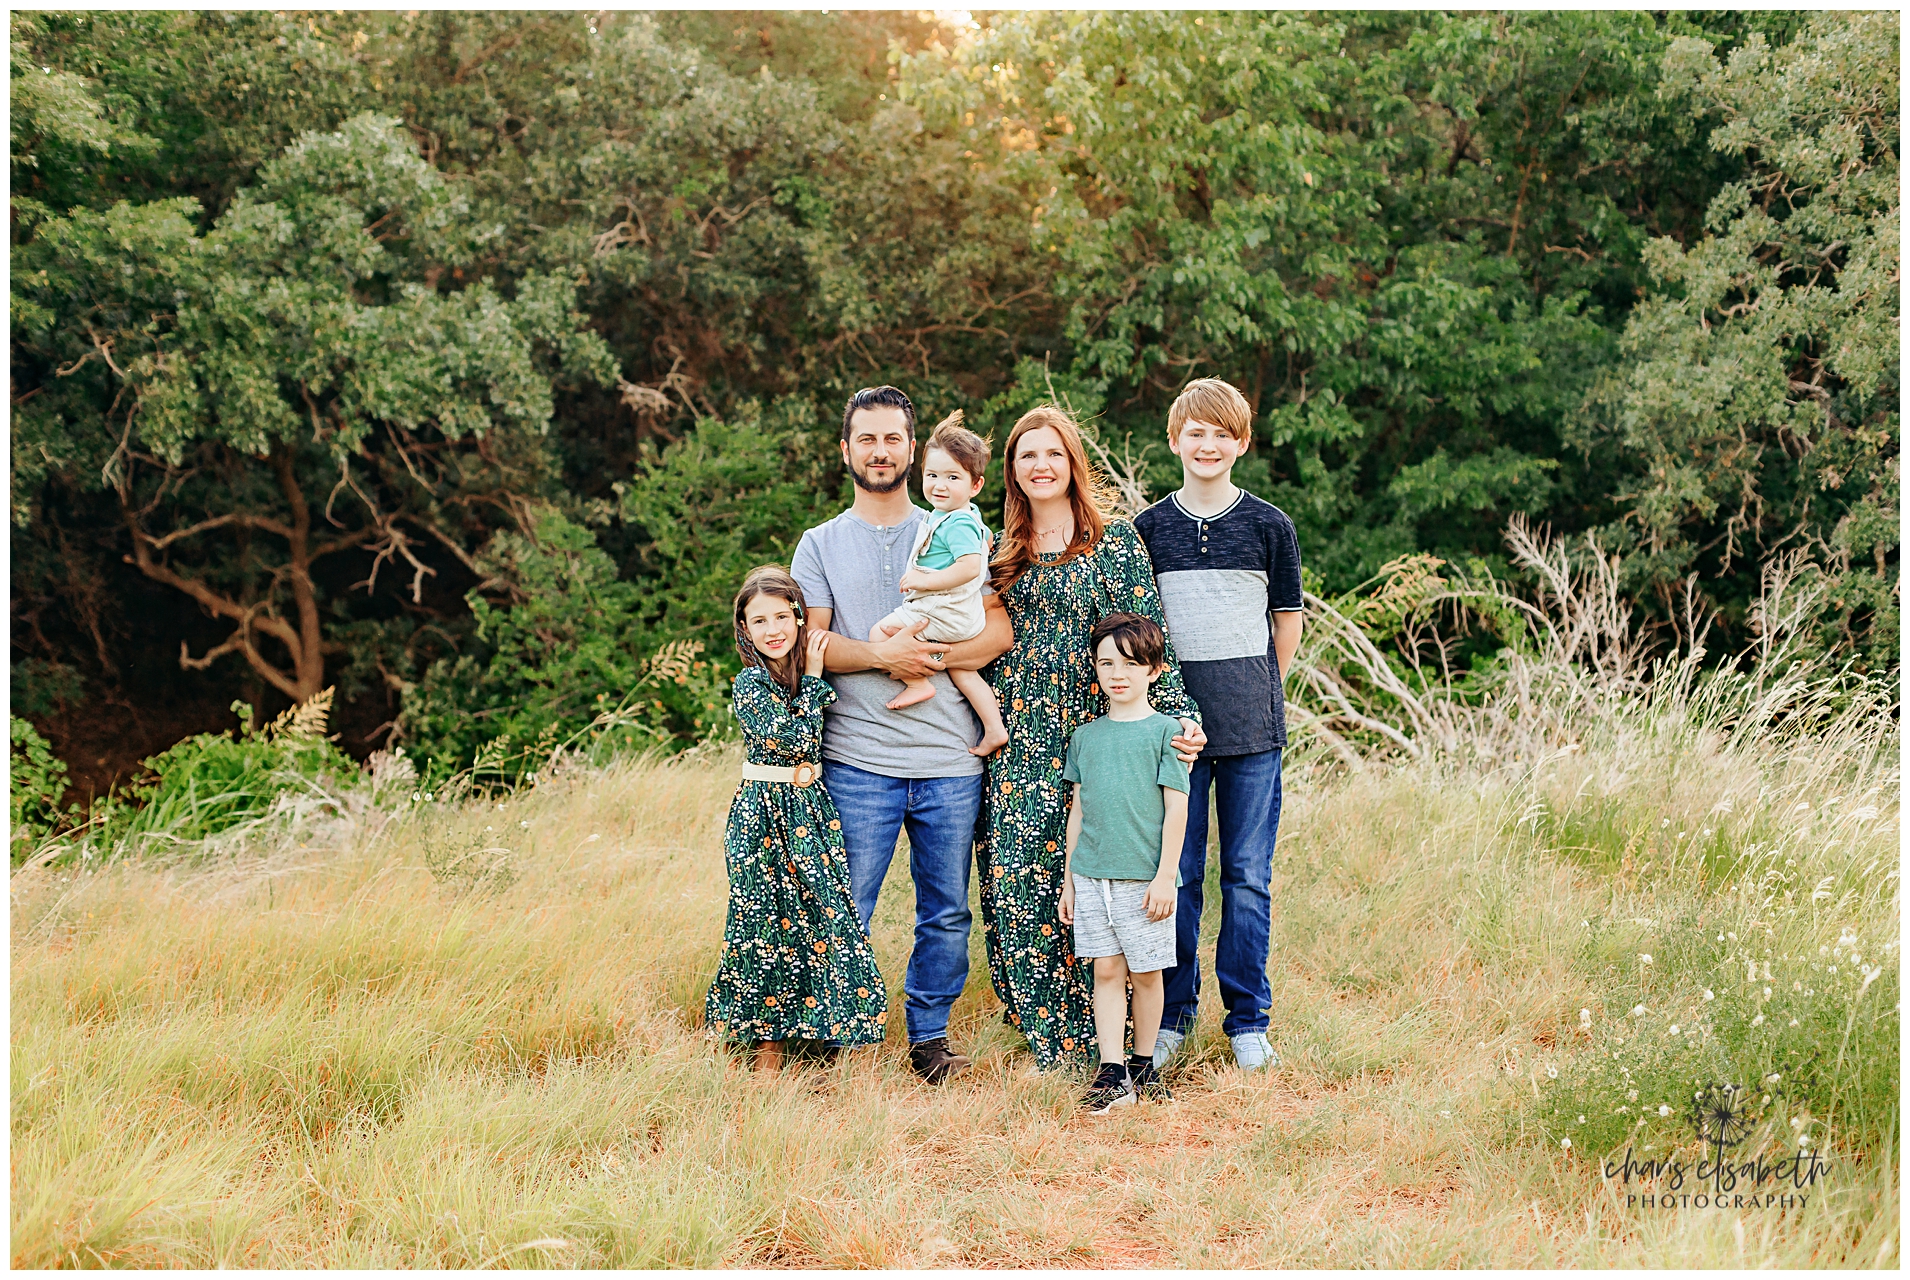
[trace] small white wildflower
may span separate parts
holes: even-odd
[[[1803,1128],[1807,1122],[1802,1118],[1793,1118],[1790,1122],[1790,1126],[1795,1130]]]
[[[1769,999],[1772,994],[1772,987],[1767,986],[1762,989],[1762,994],[1764,998]]]
[[[1660,1117],[1668,1117],[1671,1113],[1671,1108],[1667,1105],[1661,1104],[1658,1109],[1658,1113]]]
[[[531,824],[526,820],[521,820],[518,825],[519,825],[521,829],[529,829]]]
[[[1765,1020],[1765,1015],[1760,1013],[1753,1018],[1750,1025],[1755,1026],[1761,1025]]]
[[[1726,937],[1730,940],[1734,941],[1737,940],[1737,935],[1733,932],[1727,931]]]
[[[1828,955],[1830,950],[1829,946],[1820,946],[1818,954],[1821,956]]]
[[[1772,1073],[1765,1078],[1765,1082],[1769,1084],[1775,1084],[1780,1082],[1782,1077],[1780,1073]]]
[[[1569,1150],[1572,1146],[1571,1138],[1561,1138],[1561,1148]]]
[[[1586,1117],[1582,1114],[1577,1116],[1577,1123],[1581,1125],[1586,1124]]]
[[[1646,1012],[1646,1008],[1642,1003],[1634,1006],[1631,1012],[1634,1017],[1643,1016]]]
[[[1680,1033],[1680,1028],[1678,1024],[1672,1024],[1669,1028],[1668,1033],[1673,1036],[1678,1036]]]
[[[1636,1089],[1631,1089],[1626,1093],[1627,1100],[1635,1102],[1639,1096],[1639,1091]]]
[[[1716,941],[1721,942],[1725,941],[1725,937],[1722,933],[1716,936]]]
[[[1547,1077],[1555,1080],[1558,1076],[1558,1071],[1556,1067],[1548,1064],[1546,1068]]]
[[[1789,1021],[1788,1025],[1791,1027],[1797,1027],[1801,1024],[1794,1018]]]
[[[1641,953],[1639,957],[1641,965],[1649,965],[1653,963],[1653,957],[1648,953]]]
[[[1591,1020],[1591,1013],[1589,1008],[1582,1008],[1579,1012],[1579,1021],[1583,1024],[1589,1024]]]
[[[1828,967],[1827,973],[1834,976],[1838,971],[1837,966],[1833,965],[1833,966]]]
[[[1442,1110],[1438,1113],[1441,1117],[1450,1118],[1451,1114],[1450,1110]]]

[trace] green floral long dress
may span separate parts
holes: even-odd
[[[730,891],[721,962],[706,999],[705,1024],[711,1036],[745,1041],[801,1038],[852,1046],[882,1041],[888,1013],[886,987],[853,901],[839,813],[820,780],[808,786],[743,780],[731,803],[724,844]],[[824,707],[835,700],[835,691],[822,679],[805,676],[795,698],[763,668],[747,667],[735,679],[733,703],[751,763],[785,766],[819,761]]]
[[[997,662],[992,676],[1010,741],[989,759],[977,863],[987,952],[993,986],[1043,1069],[1088,1055],[1094,1050],[1091,965],[1076,961],[1070,929],[1060,923],[1058,913],[1070,790],[1061,777],[1069,738],[1076,727],[1105,713],[1106,701],[1094,679],[1087,639],[1094,624],[1111,612],[1134,612],[1166,626],[1146,546],[1130,522],[1111,522],[1092,551],[1062,564],[1057,555],[1042,555],[1002,597],[1015,633],[1014,647]],[[1184,687],[1170,636],[1166,671],[1152,689],[1151,702],[1163,714],[1199,719],[1199,709]]]

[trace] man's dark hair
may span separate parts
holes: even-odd
[[[1163,667],[1165,659],[1165,636],[1160,626],[1144,616],[1127,612],[1108,614],[1092,628],[1090,635],[1090,659],[1091,663],[1104,639],[1113,638],[1117,651],[1130,660],[1153,670]]]
[[[847,400],[843,414],[841,438],[845,443],[850,433],[851,419],[857,410],[876,407],[893,407],[902,410],[906,419],[908,431],[912,441],[916,425],[916,417],[913,405],[904,392],[893,386],[883,385],[859,390]]]

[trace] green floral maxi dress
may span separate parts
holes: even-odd
[[[1041,555],[1002,597],[1015,633],[1014,647],[997,662],[993,678],[1010,741],[989,760],[977,862],[988,960],[993,986],[1043,1069],[1094,1050],[1091,965],[1076,961],[1070,930],[1058,920],[1070,787],[1061,779],[1068,739],[1076,727],[1105,713],[1105,699],[1094,679],[1088,636],[1094,624],[1109,613],[1133,611],[1166,627],[1150,558],[1131,522],[1110,522],[1093,551],[1060,564],[1056,555]],[[1199,709],[1184,688],[1170,636],[1166,670],[1151,692],[1151,703],[1162,714],[1199,719]]]
[[[805,788],[786,783],[742,781],[733,799],[726,828],[725,853],[730,892],[721,963],[706,998],[705,1025],[713,1036],[746,1041],[796,1038],[828,1041],[847,1046],[881,1042],[888,1014],[886,987],[853,901],[839,813],[820,780]],[[782,766],[819,761],[824,709],[837,695],[825,681],[805,675],[795,698],[763,668],[748,666],[735,679],[733,705],[751,763]]]

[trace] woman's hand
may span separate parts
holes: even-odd
[[[810,676],[819,678],[823,675],[825,652],[831,633],[826,631],[816,631],[809,636],[806,653],[806,673]]]
[[[1178,756],[1184,763],[1191,764],[1195,762],[1200,752],[1206,744],[1207,738],[1201,726],[1190,718],[1180,716],[1179,721],[1182,727],[1182,732],[1174,736],[1171,743]]]

